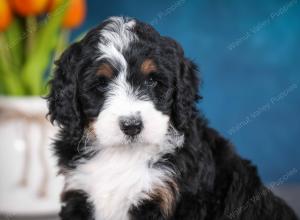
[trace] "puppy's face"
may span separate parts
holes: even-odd
[[[49,96],[49,104],[52,120],[57,120],[64,128],[80,126],[92,128],[101,146],[108,147],[139,144],[148,145],[159,145],[165,141],[167,137],[177,135],[188,127],[188,122],[191,118],[197,96],[198,82],[194,65],[183,57],[182,49],[175,41],[161,36],[150,26],[132,19],[127,19],[119,17],[113,17],[89,32],[82,41],[71,46],[63,55],[58,63],[58,67],[52,85],[52,90]]]

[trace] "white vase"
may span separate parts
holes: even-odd
[[[0,96],[0,193],[0,214],[10,216],[40,216],[57,214],[59,210],[59,199],[63,184],[62,177],[57,177],[56,161],[50,146],[56,130],[46,118],[47,108],[46,101],[39,97],[8,97]]]

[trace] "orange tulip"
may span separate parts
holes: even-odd
[[[49,0],[48,3],[47,8],[46,6],[46,11],[50,12],[51,11],[55,10],[57,7],[62,1],[63,0]]]
[[[23,16],[29,16],[38,15],[44,12],[45,12],[46,7],[48,2],[48,0],[10,0],[12,7],[17,13]]]
[[[83,21],[85,17],[86,13],[86,5],[85,0],[69,0],[69,4],[64,17],[63,22],[63,27],[68,28],[74,28],[80,25]]]
[[[11,10],[8,4],[7,0],[0,0],[0,32],[5,30],[5,29],[10,23],[12,19],[12,15]]]

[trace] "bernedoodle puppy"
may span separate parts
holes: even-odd
[[[149,25],[134,19],[123,17],[112,17],[88,32],[82,40],[70,46],[57,62],[57,66],[53,79],[50,83],[51,90],[47,98],[49,107],[49,116],[52,122],[56,122],[60,129],[54,144],[60,172],[65,178],[65,185],[62,195],[62,208],[60,214],[61,219],[66,220],[217,220],[223,219],[282,220],[297,219],[296,215],[286,204],[263,185],[254,166],[250,162],[237,155],[230,143],[209,126],[205,118],[197,108],[199,80],[196,65],[185,57],[183,50],[178,43],[170,38],[162,36]],[[254,196],[259,197],[254,201],[250,200]]]

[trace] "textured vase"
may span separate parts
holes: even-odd
[[[46,119],[47,108],[45,99],[37,97],[26,97],[22,98],[6,97],[0,97],[0,174],[1,178],[0,183],[0,214],[8,216],[40,216],[57,214],[59,210],[59,196],[62,189],[62,178],[57,176],[56,163],[50,145],[56,130]]]

